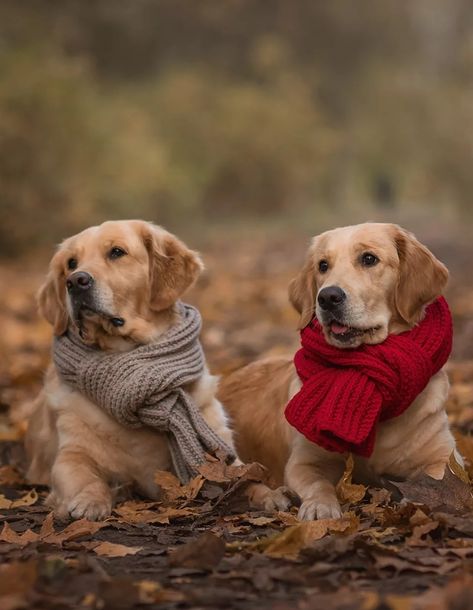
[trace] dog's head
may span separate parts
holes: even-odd
[[[364,343],[373,344],[383,342],[389,333],[402,331],[412,327],[421,319],[426,305],[440,295],[446,284],[448,277],[448,270],[435,256],[410,233],[396,225],[380,223],[367,223],[350,227],[340,228],[326,232],[314,238],[308,252],[304,266],[296,278],[291,282],[289,290],[290,300],[300,315],[299,328],[306,326],[315,314],[322,326],[325,337],[329,343],[338,347],[356,347]]]
[[[136,343],[146,343],[152,340],[159,329],[160,322],[168,316],[173,305],[183,292],[193,284],[203,267],[199,256],[174,236],[162,228],[143,221],[133,220],[129,221],[112,221],[90,228],[64,241],[52,259],[46,281],[39,291],[39,302],[40,312],[53,326],[55,335],[62,335],[71,325],[79,331],[85,342],[98,344],[102,348],[113,347],[117,337]]]

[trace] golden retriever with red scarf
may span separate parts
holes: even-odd
[[[300,316],[299,328],[303,328],[316,315],[328,343],[342,349],[383,342],[387,336],[409,330],[421,320],[427,305],[441,295],[448,278],[447,268],[411,234],[396,225],[379,223],[368,223],[329,231],[313,238],[302,269],[289,287],[290,300]],[[343,472],[346,455],[326,450],[311,442],[289,425],[284,416],[286,404],[302,387],[291,358],[272,358],[251,364],[223,379],[218,395],[231,415],[237,450],[242,459],[260,462],[268,468],[277,484],[284,483],[301,496],[300,519],[340,518],[341,510],[335,487]],[[431,378],[427,386],[403,414],[378,425],[374,451],[369,458],[355,457],[355,473],[358,479],[370,483],[385,475],[395,478],[410,478],[422,473],[441,479],[455,445],[444,408],[449,386],[446,373],[442,370]]]

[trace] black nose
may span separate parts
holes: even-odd
[[[68,292],[76,292],[85,291],[89,290],[92,286],[94,282],[93,277],[89,274],[85,272],[75,272],[68,278],[66,283]]]
[[[319,293],[317,299],[320,306],[323,310],[330,311],[336,309],[341,306],[346,299],[346,294],[340,287],[336,286],[330,286],[322,289]]]

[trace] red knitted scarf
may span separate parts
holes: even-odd
[[[298,374],[303,384],[301,389],[288,404],[285,411],[287,421],[309,440],[331,451],[342,452],[352,452],[369,458],[374,448],[377,423],[399,416],[406,410],[427,385],[431,377],[442,368],[450,355],[452,344],[452,318],[446,301],[442,296],[427,307],[424,319],[413,329],[398,335],[389,335],[383,343],[375,345],[363,345],[354,349],[342,349],[329,345],[324,338],[320,324],[314,319],[301,333],[302,348],[296,353],[294,360]]]

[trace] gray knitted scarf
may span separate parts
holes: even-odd
[[[197,473],[197,467],[205,462],[205,453],[223,452],[231,462],[235,457],[234,452],[207,424],[189,394],[183,387],[198,380],[204,372],[205,362],[199,339],[201,320],[198,310],[189,305],[178,302],[179,321],[160,337],[158,342],[137,347],[127,353],[109,353],[83,344],[77,336],[71,333],[55,338],[53,356],[58,372],[65,381],[111,415],[122,424],[129,427],[148,426],[166,434],[174,468],[181,481],[186,482]]]

